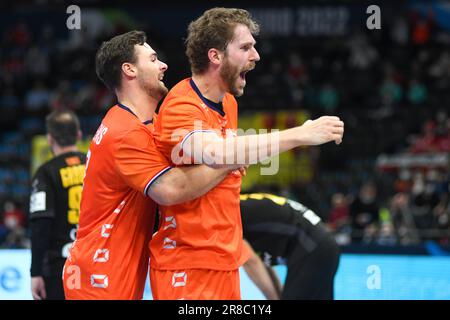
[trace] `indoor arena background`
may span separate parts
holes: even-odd
[[[243,191],[270,191],[300,201],[315,211],[328,224],[343,252],[335,282],[335,299],[450,299],[450,210],[449,191],[450,171],[450,1],[377,1],[381,22],[378,29],[369,23],[368,1],[302,1],[282,2],[276,6],[268,2],[169,2],[151,4],[105,4],[96,0],[76,2],[81,11],[81,28],[69,29],[67,6],[63,1],[19,1],[0,6],[0,299],[30,299],[30,243],[27,217],[31,176],[36,168],[51,156],[45,137],[44,116],[54,109],[69,108],[80,116],[83,135],[82,149],[86,150],[107,108],[114,103],[114,98],[96,77],[94,63],[95,52],[102,40],[129,30],[140,29],[146,32],[160,59],[170,65],[164,79],[168,89],[190,73],[183,43],[187,24],[208,8],[219,5],[247,8],[261,24],[261,33],[256,42],[261,60],[249,75],[245,95],[239,98],[239,127],[243,129],[284,129],[325,114],[339,116],[345,123],[344,143],[296,149],[279,157],[279,174],[272,176],[260,176],[258,167],[251,167],[243,183]],[[355,213],[361,203],[369,205],[374,222],[356,228]],[[244,299],[264,299],[242,270],[242,295]],[[279,265],[276,269],[283,279],[286,269]],[[145,298],[152,296],[147,286]]]

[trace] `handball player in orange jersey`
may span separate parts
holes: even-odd
[[[174,166],[189,163],[204,163],[212,167],[227,167],[257,163],[301,145],[317,145],[332,141],[341,144],[345,124],[337,117],[322,117],[313,121],[309,120],[301,126],[279,132],[258,135],[236,136],[237,124],[237,103],[235,97],[243,94],[246,83],[245,74],[254,68],[260,58],[256,49],[254,36],[260,28],[247,11],[240,9],[214,8],[207,11],[189,25],[186,43],[186,51],[192,71],[192,77],[181,81],[166,96],[156,120],[154,134],[156,146]],[[249,253],[243,243],[239,198],[241,182],[241,171],[231,171],[221,183],[201,197],[182,204],[160,206],[161,223],[150,244],[151,258],[150,279],[154,299],[240,299],[239,267],[248,259]]]
[[[67,299],[142,299],[148,269],[148,244],[152,235],[156,209],[155,201],[160,204],[169,205],[191,200],[202,195],[222,180],[232,168],[212,169],[206,165],[175,168],[156,150],[152,134],[153,128],[152,120],[154,112],[160,99],[168,92],[162,80],[168,65],[159,60],[156,53],[146,41],[145,32],[133,31],[115,37],[103,43],[96,55],[96,71],[99,78],[116,94],[118,103],[107,112],[92,141],[88,152],[77,235],[76,240],[70,250],[63,273],[65,295]]]

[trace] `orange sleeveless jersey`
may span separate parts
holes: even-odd
[[[243,237],[240,210],[240,197],[241,175],[239,171],[233,171],[222,182],[203,196],[192,201],[178,205],[170,206],[160,206],[160,227],[150,243],[151,258],[150,262],[152,269],[167,270],[192,269],[235,270],[247,259],[248,252],[243,250]],[[236,133],[237,125],[237,101],[230,93],[225,95],[222,103],[224,108],[204,98],[194,83],[191,79],[185,79],[172,88],[161,106],[155,126],[154,136],[157,147],[173,165],[172,149],[194,132],[198,130],[205,131],[213,130],[225,137]]]
[[[81,202],[79,226],[76,239],[67,258],[63,274],[65,295],[69,299],[142,299],[148,269],[148,243],[152,235],[156,208],[156,204],[145,194],[150,185],[158,177],[170,169],[170,165],[155,147],[152,134],[153,126],[144,124],[126,107],[119,104],[109,110],[92,141],[89,150]]]

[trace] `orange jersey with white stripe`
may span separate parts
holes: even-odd
[[[242,228],[240,212],[240,201],[239,197],[241,182],[241,175],[239,171],[233,171],[222,182],[203,196],[194,200],[182,204],[171,206],[160,206],[161,217],[159,230],[154,236],[150,244],[151,257],[150,262],[152,268],[163,270],[195,269],[234,270],[238,268],[246,258],[243,252]],[[172,164],[178,163],[172,158],[172,150],[187,139],[194,131],[214,131],[224,137],[235,135],[237,127],[237,102],[231,94],[225,94],[221,105],[208,100],[202,96],[192,79],[185,79],[176,85],[169,93],[161,106],[155,126],[154,136],[157,147]]]
[[[93,139],[87,157],[87,162],[81,201],[79,227],[76,240],[70,250],[70,254],[67,259],[63,276],[66,298],[71,299],[141,299],[142,297],[148,270],[148,243],[152,235],[156,209],[156,204],[146,196],[146,191],[157,177],[170,169],[170,165],[156,149],[152,135],[153,125],[144,124],[124,105],[116,105],[109,110]],[[78,271],[80,280],[78,289],[74,280]]]

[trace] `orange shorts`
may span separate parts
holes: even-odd
[[[190,300],[241,300],[240,289],[240,285],[239,270],[225,271],[202,269],[172,270],[157,270],[150,268],[150,281],[154,300],[179,300],[183,299]]]
[[[65,296],[66,300],[141,300],[143,297],[147,272],[143,272],[140,276],[126,278],[121,274],[115,274],[113,269],[105,269],[99,274],[87,274],[87,270],[94,270],[88,266],[84,271],[79,267],[68,260],[67,259],[63,271],[63,283]],[[148,270],[146,268],[141,270]]]

